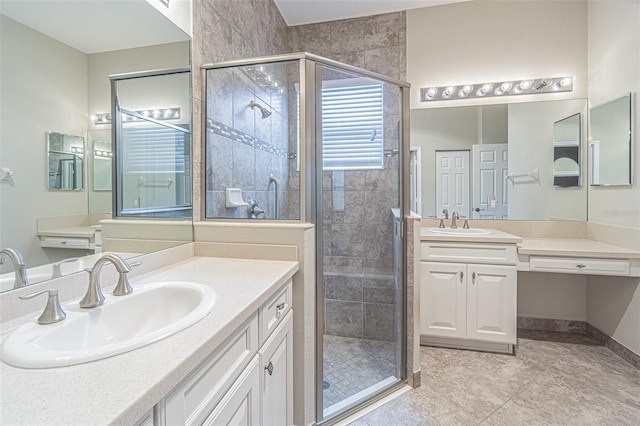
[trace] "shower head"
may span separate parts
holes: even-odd
[[[272,112],[268,110],[268,109],[260,105],[252,100],[249,105],[252,109],[256,107],[260,110],[262,115],[262,119],[266,119],[268,117],[272,114]]]

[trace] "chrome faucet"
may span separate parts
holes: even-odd
[[[452,215],[451,229],[457,229],[457,221],[460,217],[458,213],[455,210]]]
[[[449,217],[449,212],[447,208],[444,208],[442,212],[443,216],[444,214],[444,219],[448,219]]]
[[[81,308],[92,308],[103,305],[105,298],[101,288],[100,275],[102,267],[107,263],[112,263],[115,267],[119,274],[119,280],[112,294],[115,296],[122,296],[130,293],[134,290],[129,283],[127,273],[131,271],[130,265],[118,255],[110,254],[106,254],[99,258],[91,269],[85,269],[90,273],[88,289],[84,297],[79,304]]]
[[[15,289],[27,286],[28,284],[26,269],[26,265],[24,259],[22,255],[19,251],[9,248],[7,248],[0,251],[0,264],[4,264],[6,258],[10,259],[14,268],[15,279],[14,280],[14,289]]]
[[[258,202],[254,199],[250,199],[248,202],[247,210],[249,215],[249,218],[253,219],[257,219],[261,214],[264,218],[266,218],[266,214],[264,210],[258,207]]]

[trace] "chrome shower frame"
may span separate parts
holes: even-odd
[[[366,406],[374,403],[406,385],[407,373],[407,261],[406,226],[409,209],[409,193],[405,186],[409,181],[409,83],[343,63],[305,52],[284,54],[201,65],[202,99],[206,99],[206,70],[299,61],[300,109],[300,145],[298,155],[300,159],[300,220],[283,220],[265,219],[265,221],[283,223],[290,222],[301,223],[306,222],[315,224],[316,230],[315,252],[316,308],[315,392],[316,424],[321,425],[335,422],[345,418]],[[322,206],[322,174],[317,172],[322,170],[322,127],[320,102],[322,77],[317,70],[317,65],[324,65],[338,70],[357,74],[394,85],[400,90],[401,108],[401,120],[399,140],[400,156],[399,194],[402,221],[399,230],[402,242],[401,276],[403,297],[400,302],[402,322],[400,333],[400,360],[398,382],[369,396],[368,400],[347,408],[328,419],[323,418],[323,361],[324,311],[323,307],[324,291],[322,270],[323,260],[321,255],[323,247],[322,228],[322,212],[318,210],[318,206]],[[202,132],[201,159],[206,157],[206,132]],[[205,203],[201,203],[200,214],[202,218],[206,218]],[[206,114],[202,114],[201,128],[206,130]],[[201,196],[204,201],[206,189],[204,183],[201,187]],[[206,219],[213,221],[220,221],[225,219]],[[204,179],[204,166],[201,171]]]

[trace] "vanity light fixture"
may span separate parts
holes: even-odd
[[[574,78],[570,76],[555,78],[545,78],[514,80],[474,84],[454,85],[435,87],[436,86],[421,88],[421,102],[487,97],[533,94],[559,92],[568,92],[573,90]]]
[[[173,120],[180,119],[181,115],[181,108],[177,107],[172,108],[164,108],[141,110],[135,112],[143,116],[152,118],[156,120]],[[111,113],[99,113],[92,116],[95,125],[106,124],[110,124],[112,121]],[[143,121],[142,119],[126,114],[122,114],[122,121],[127,122],[134,122]]]

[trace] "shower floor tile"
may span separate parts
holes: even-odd
[[[323,407],[327,408],[387,378],[396,374],[394,344],[390,342],[385,342],[345,337],[324,335],[324,381],[329,383],[329,387],[324,390]]]

